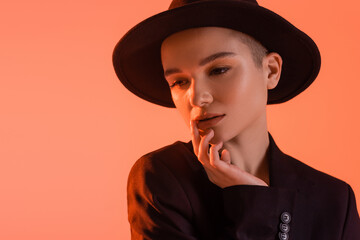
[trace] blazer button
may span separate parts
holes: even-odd
[[[280,228],[281,232],[286,233],[288,233],[290,230],[290,226],[288,224],[284,223],[280,223]]]
[[[290,213],[286,212],[283,212],[281,215],[281,221],[286,224],[290,223],[291,219],[291,217]]]
[[[279,233],[278,235],[280,240],[288,240],[289,239],[289,235],[286,233]]]

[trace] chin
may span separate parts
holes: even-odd
[[[224,142],[224,139],[222,135],[219,131],[214,130],[214,137],[210,140],[210,144],[217,144],[221,142]]]

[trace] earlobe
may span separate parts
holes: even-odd
[[[276,87],[280,79],[282,67],[282,59],[280,55],[278,53],[272,52],[273,53],[269,53],[265,58],[265,63],[267,78],[267,87],[268,89],[272,89]]]

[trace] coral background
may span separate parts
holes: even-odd
[[[143,154],[178,140],[188,141],[189,133],[176,110],[159,107],[139,99],[126,90],[118,80],[113,70],[111,58],[113,47],[126,31],[140,21],[167,8],[170,0],[129,0],[82,0],[74,1],[17,0],[1,2],[0,7],[0,170],[0,240],[60,240],[130,239],[126,205],[126,184],[128,172],[135,161]],[[269,129],[278,145],[283,151],[314,167],[348,182],[355,191],[358,207],[360,203],[360,146],[359,80],[360,28],[359,1],[351,0],[342,5],[339,1],[311,0],[294,1],[282,0],[259,0],[260,4],[280,14],[312,37],[319,46],[322,56],[322,68],[316,81],[302,94],[287,103],[268,107]]]

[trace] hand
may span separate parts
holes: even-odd
[[[219,152],[223,145],[223,142],[215,144],[211,144],[211,147],[209,147],[210,141],[214,136],[214,131],[211,129],[202,136],[200,134],[195,121],[191,121],[190,124],[192,138],[192,142],[195,154],[200,162],[203,166],[205,170],[210,181],[222,188],[223,188],[235,185],[253,185],[268,186],[264,181],[248,173],[235,165],[231,164],[231,159],[229,151],[224,148],[221,152],[221,159],[219,156]]]

